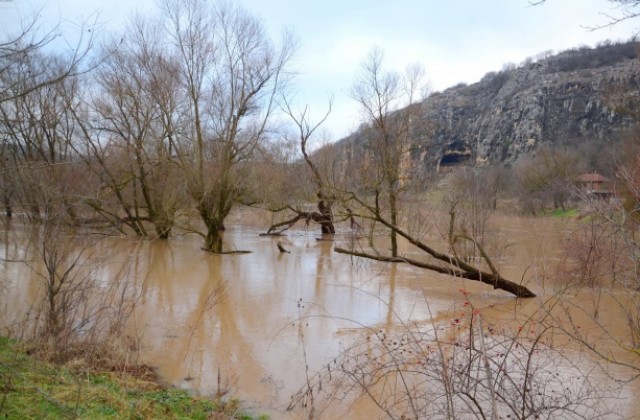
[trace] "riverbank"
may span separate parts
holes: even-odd
[[[0,336],[0,416],[8,418],[81,418],[91,419],[110,418],[131,418],[252,419],[239,411],[239,401],[234,398],[215,398],[197,397],[184,390],[163,386],[144,368],[134,374],[110,371],[96,371],[71,363],[59,366],[39,360],[31,355],[19,342]]]

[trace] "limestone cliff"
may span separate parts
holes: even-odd
[[[424,119],[430,126],[429,135],[424,134],[427,130],[417,130],[419,134],[413,139],[412,158],[414,167],[423,167],[462,165],[479,165],[514,162],[522,155],[534,150],[544,144],[577,144],[584,141],[599,140],[605,143],[617,137],[633,123],[634,117],[614,105],[620,98],[640,98],[639,64],[636,55],[638,44],[633,42],[604,45],[594,49],[584,48],[571,50],[535,61],[529,60],[521,65],[508,67],[499,72],[488,73],[481,81],[471,85],[459,85],[431,95],[422,104]],[[343,142],[360,142],[363,133],[355,133]]]

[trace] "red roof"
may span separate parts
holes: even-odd
[[[584,174],[583,174],[578,177],[578,181],[586,183],[591,182],[606,182],[609,180],[608,179],[601,175],[597,173],[586,173]]]

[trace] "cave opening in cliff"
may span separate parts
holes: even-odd
[[[443,155],[438,166],[442,167],[461,166],[468,164],[471,157],[469,153],[450,153]]]

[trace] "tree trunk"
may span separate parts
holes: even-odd
[[[321,234],[335,234],[335,228],[333,224],[332,208],[331,201],[323,199],[319,201],[318,206],[319,211],[322,216],[321,220],[319,222],[321,226]]]
[[[164,239],[169,239],[172,228],[172,223],[170,222],[162,221],[158,220],[158,219],[157,215],[154,220],[154,224],[157,236],[161,239],[166,240]]]
[[[202,219],[205,224],[207,231],[205,238],[205,245],[203,249],[215,253],[223,253],[223,233],[225,229],[224,220],[230,211],[230,207],[224,207],[224,203],[219,203],[214,210],[206,206],[206,202],[212,200],[203,200],[199,206],[199,211]]]
[[[9,194],[5,191],[4,197],[5,213],[7,218],[11,218],[13,213],[12,209],[11,200]]]
[[[223,231],[221,231],[218,223],[213,223],[207,230],[207,234],[205,238],[205,250],[215,253],[219,254],[223,252]]]
[[[390,191],[389,196],[390,216],[391,222],[394,226],[398,226],[398,222],[397,217],[398,216],[396,191]],[[397,233],[392,229],[390,233],[391,245],[391,256],[395,258],[398,256],[398,248]]]
[[[332,220],[332,215],[323,214],[319,212],[306,212],[297,210],[293,208],[288,209],[295,212],[296,216],[284,221],[276,223],[270,226],[265,235],[280,235],[301,220],[305,220],[307,224],[312,220],[321,225],[321,230],[322,234],[335,234],[335,229]],[[324,204],[319,203],[318,207],[322,210]]]
[[[526,298],[537,297],[534,293],[524,286],[510,281],[500,276],[478,270],[466,270],[430,264],[408,258],[394,257],[388,257],[358,252],[336,247],[334,252],[386,262],[405,263],[436,272],[460,278],[477,281],[493,286],[494,289],[500,289],[508,292],[518,297]]]

